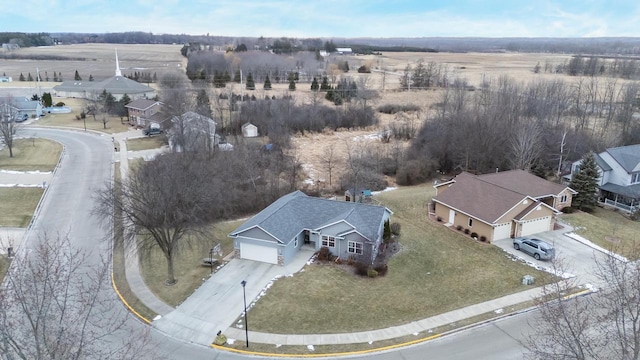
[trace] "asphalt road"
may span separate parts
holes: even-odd
[[[29,133],[63,143],[65,148],[61,164],[50,185],[30,237],[43,232],[69,233],[74,246],[95,251],[106,251],[109,246],[98,220],[90,213],[94,205],[92,195],[94,190],[110,180],[113,166],[113,158],[111,137],[88,134],[82,132],[35,128],[29,128]],[[529,327],[527,322],[534,312],[515,316],[463,331],[418,345],[391,352],[365,355],[353,358],[388,360],[386,359],[475,359],[513,359],[522,358],[523,347],[520,342]],[[178,341],[152,328],[151,337],[154,349],[169,359],[238,359],[246,357],[227,352],[221,353],[207,347]],[[146,326],[128,314],[133,319],[128,323],[132,328],[143,330]]]

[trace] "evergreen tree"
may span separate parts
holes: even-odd
[[[290,91],[295,91],[296,89],[296,85],[294,80],[292,78],[289,83],[289,87],[288,87]]]
[[[385,243],[389,241],[391,237],[391,232],[389,220],[386,220],[384,223],[383,235],[383,239]]]
[[[118,115],[121,119],[121,123],[124,116],[125,118],[128,114],[127,110],[126,105],[131,102],[131,100],[129,96],[125,93],[121,98],[121,99],[116,102],[114,111],[116,115]]]
[[[79,81],[83,80],[82,79],[77,70],[75,71],[74,80]]]
[[[272,86],[270,79],[268,74],[267,74],[264,82],[264,86],[263,86],[265,90],[271,90]]]
[[[231,78],[229,73],[226,69],[223,76],[223,80],[226,87],[226,83],[231,81]]]
[[[58,82],[59,81],[57,75],[56,71],[55,73],[54,71],[53,80],[54,82]]]
[[[63,78],[61,72],[58,72],[58,80],[61,82],[63,82]]]
[[[589,209],[596,205],[596,200],[595,195],[598,185],[597,183],[599,174],[595,156],[591,151],[583,157],[579,171],[574,176],[569,187],[578,192],[572,199],[572,206],[582,210],[583,209]]]
[[[211,113],[209,97],[204,89],[200,89],[197,94],[196,101],[196,113],[197,113],[206,117],[211,117]]]
[[[94,81],[94,79],[92,75],[90,73],[89,80],[90,82]]]
[[[330,89],[331,88],[328,82],[328,80],[327,76],[323,76],[322,81],[320,86],[320,90],[322,91],[326,91]]]
[[[152,78],[152,82],[156,83],[158,80],[157,74],[155,71]]]
[[[314,91],[318,91],[319,89],[319,85],[316,77],[314,77],[311,86],[311,90]]]
[[[45,72],[45,81],[48,82],[49,80],[48,72],[46,70]]]
[[[26,80],[23,74],[21,73],[20,72],[19,81],[26,81]]]
[[[246,89],[251,90],[255,90],[255,84],[251,72],[249,72],[249,74],[247,76],[246,85]]]
[[[43,105],[46,107],[51,107],[52,105],[52,98],[51,93],[45,92],[44,94],[43,92],[42,99]]]
[[[30,71],[28,74],[27,81],[33,81],[33,78],[31,74],[30,75]]]
[[[233,82],[237,83],[241,83],[241,73],[239,69],[237,69],[234,74]]]

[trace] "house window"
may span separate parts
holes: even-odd
[[[562,195],[560,199],[561,204],[562,203],[566,203],[567,201],[567,195]]]
[[[361,255],[363,254],[363,244],[359,242],[348,241],[348,253],[356,254]]]
[[[468,226],[471,227],[473,226],[473,220],[474,219],[470,218],[468,220]]]
[[[323,235],[322,238],[322,246],[333,248],[335,247],[335,237],[331,236]]]
[[[640,173],[633,173],[632,175],[632,179],[631,183],[633,184],[638,183],[640,182]]]
[[[298,237],[296,237],[294,243],[294,248],[297,248],[298,247],[298,243],[299,243]]]

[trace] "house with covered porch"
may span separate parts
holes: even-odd
[[[599,176],[597,180],[598,184],[598,201],[606,206],[615,208],[628,213],[636,211],[640,206],[640,144],[610,148],[598,154],[594,154],[598,168]],[[571,174],[571,178],[580,171],[581,160],[572,163]]]

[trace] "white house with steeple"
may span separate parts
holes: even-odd
[[[116,50],[116,65],[115,76],[106,79],[101,81],[79,81],[75,80],[65,81],[61,84],[53,87],[54,96],[66,98],[74,98],[95,99],[105,90],[113,95],[116,100],[120,100],[126,93],[131,100],[142,99],[153,99],[156,95],[155,90],[150,87],[137,82],[123,76],[119,66],[119,63]]]

